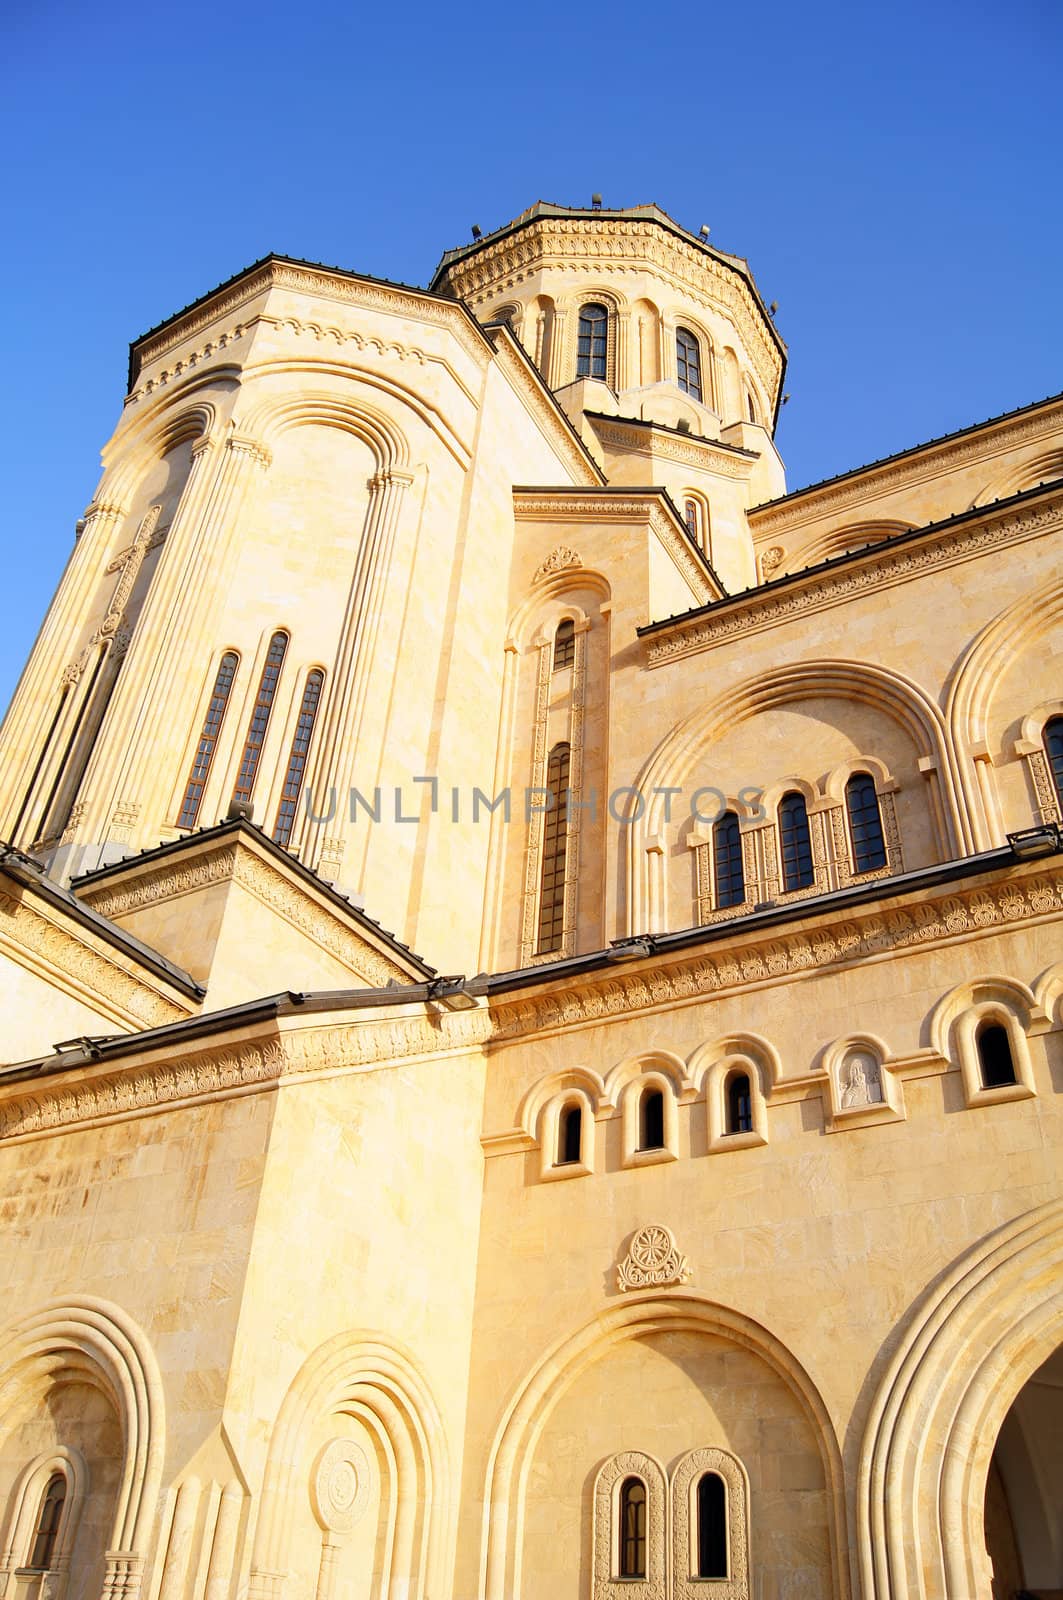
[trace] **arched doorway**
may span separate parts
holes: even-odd
[[[1015,1600],[1029,1595],[1036,1600],[1063,1600],[1063,1506],[1058,1487],[1063,1478],[1063,1345],[1032,1374],[1014,1400],[999,1431],[990,1464],[985,1501],[985,1540],[992,1568],[992,1600]]]

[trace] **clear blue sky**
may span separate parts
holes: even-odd
[[[1063,13],[1056,0],[895,0],[889,6],[772,0],[753,6],[654,3],[424,6],[420,0],[375,7],[186,1],[181,6],[42,1],[7,16],[0,100],[5,167],[3,434],[6,451],[0,700],[5,705],[61,570],[123,400],[128,340],[269,250],[425,284],[442,250],[501,224],[537,198],[584,206],[598,189],[609,206],[656,202],[691,230],[709,223],[714,244],[747,257],[790,349],[789,391],[778,437],[792,488],[1063,389],[1061,167]]]

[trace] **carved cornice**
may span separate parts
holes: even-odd
[[[96,941],[80,927],[69,930],[50,918],[27,897],[17,898],[0,893],[0,942],[11,947],[11,958],[20,961],[26,957],[41,971],[42,979],[77,992],[78,998],[128,1026],[155,1027],[187,1017],[192,1006],[177,1003],[118,961],[107,945]]]
[[[756,462],[752,456],[736,456],[715,447],[711,441],[700,441],[695,438],[679,439],[656,430],[650,439],[645,425],[625,426],[623,418],[614,423],[604,424],[596,421],[592,424],[602,444],[649,457],[657,457],[709,471],[731,478],[748,478]]]
[[[277,287],[344,304],[382,311],[450,329],[465,352],[483,369],[490,359],[490,348],[459,305],[441,298],[324,268],[272,259],[234,284],[228,292],[223,291],[165,325],[155,335],[149,334],[135,346],[142,370],[199,333],[251,303],[257,296]],[[240,326],[244,332],[251,319],[243,319]]]
[[[513,1001],[501,1001],[492,1008],[492,1041],[512,1040],[545,1030],[590,1024],[655,1008],[693,1002],[749,986],[860,962],[955,939],[967,939],[979,931],[1022,924],[1063,912],[1063,866],[1039,875],[959,892],[910,906],[875,907],[806,931],[776,929],[756,937],[735,928],[735,943],[718,954],[696,954],[641,972],[607,976],[556,992],[538,991]]]
[[[782,368],[783,356],[764,326],[763,314],[746,279],[733,269],[648,219],[592,218],[540,218],[447,266],[447,281],[455,293],[472,305],[549,267],[606,275],[643,273],[661,278],[711,309],[724,310],[734,324],[770,396],[774,400]]]
[[[954,441],[932,442],[911,452],[899,461],[857,469],[843,481],[797,492],[786,500],[752,509],[749,514],[750,525],[757,542],[856,503],[864,509],[879,495],[953,469],[969,461],[990,458],[1043,435],[1059,432],[1061,421],[1058,407],[1042,415],[982,426]]]
[[[255,853],[251,846],[236,844],[213,850],[190,862],[165,857],[131,883],[95,888],[88,884],[80,896],[100,914],[114,920],[142,908],[226,881],[234,882],[361,977],[370,986],[384,986],[393,979],[408,980],[410,971],[375,947],[369,935],[347,927],[339,914],[319,902],[311,889],[289,879],[283,871]]]
[[[225,1043],[181,1057],[170,1047],[149,1063],[76,1068],[54,1078],[0,1086],[0,1139],[20,1138],[187,1101],[244,1092],[315,1074],[380,1067],[411,1058],[436,1058],[475,1051],[543,1032],[628,1018],[635,1013],[696,1003],[751,986],[850,965],[1056,916],[1063,910],[1063,865],[1018,879],[944,895],[909,906],[873,907],[815,928],[741,936],[719,954],[691,953],[647,971],[596,975],[573,987],[540,991],[473,1010],[435,1014],[428,1008],[311,1026],[300,1023],[266,1041]],[[508,1133],[493,1139],[492,1148],[507,1148]]]
[[[262,1041],[226,1043],[182,1056],[167,1052],[164,1058],[117,1069],[102,1066],[82,1068],[51,1081],[37,1079],[12,1086],[9,1096],[0,1099],[0,1140],[33,1137],[61,1129],[150,1111],[173,1104],[206,1100],[278,1086],[285,1080],[344,1069],[363,1069],[413,1057],[446,1054],[482,1045],[491,1027],[487,1010],[430,1016],[426,1012],[374,1022],[301,1029]]]
[[[845,602],[862,594],[904,582],[934,568],[972,558],[995,546],[1023,540],[1061,523],[1060,507],[1050,507],[1002,518],[987,517],[978,523],[927,534],[917,541],[904,536],[903,548],[884,543],[840,566],[774,590],[752,590],[713,613],[681,621],[645,639],[647,664],[654,666],[710,648],[730,638],[784,623],[802,614]]]

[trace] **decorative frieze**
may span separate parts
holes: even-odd
[[[615,423],[594,422],[595,431],[602,444],[622,449],[627,453],[661,458],[699,468],[730,478],[748,478],[755,463],[754,455],[737,455],[718,449],[709,440],[680,439],[660,430],[654,432],[651,444],[648,440],[645,425],[625,426],[622,420]]]
[[[886,466],[869,465],[847,476],[844,483],[801,491],[775,505],[768,503],[750,511],[750,523],[757,538],[778,529],[795,527],[856,503],[864,509],[873,497],[928,478],[937,477],[972,460],[986,460],[1047,434],[1054,434],[1060,427],[1060,408],[1056,406],[1037,416],[999,423],[987,437],[985,424],[956,441],[931,442],[912,451],[907,458]]]
[[[862,559],[776,591],[750,591],[746,597],[739,597],[715,614],[679,622],[645,639],[647,665],[654,666],[714,646],[727,639],[791,621],[802,614],[826,608],[915,577],[934,568],[976,556],[993,547],[1030,538],[1061,523],[1059,505],[930,534],[918,543],[906,541],[903,549],[882,545]]]

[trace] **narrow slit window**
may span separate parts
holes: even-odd
[[[37,1571],[49,1571],[52,1566],[61,1518],[66,1497],[66,1480],[62,1474],[56,1472],[49,1481],[42,1499],[34,1535],[29,1567]]]
[[[177,822],[179,828],[195,828],[238,664],[238,656],[233,652],[226,652],[221,660],[186,786]]]
[[[554,637],[553,666],[554,671],[572,666],[575,659],[575,625],[571,619],[565,619],[559,623]]]
[[[1054,785],[1058,807],[1063,814],[1063,716],[1051,718],[1046,724],[1043,731],[1044,748]]]
[[[691,498],[687,498],[684,503],[684,518],[687,530],[693,540],[701,546],[699,509],[697,501]]]
[[[563,942],[566,874],[568,793],[570,753],[567,743],[555,746],[549,757],[546,786],[549,794],[549,807],[545,813],[537,947],[537,953],[544,954],[560,950]]]
[[[211,767],[218,745],[218,739],[240,657],[229,649],[221,660],[203,726],[192,762],[192,770],[184,790],[184,796],[178,819],[178,827],[196,827]]]
[[[249,803],[251,799],[288,642],[288,634],[279,631],[271,639],[245,741],[238,774],[232,797],[234,802]]]
[[[702,398],[702,388],[699,344],[697,339],[688,329],[680,328],[677,332],[676,340],[678,384],[681,390],[700,402]]]
[[[305,774],[306,764],[323,686],[323,673],[317,669],[308,675],[292,743],[273,834],[274,840],[285,847],[290,843]]]
[[[983,1088],[989,1089],[1013,1085],[1017,1080],[1008,1029],[1002,1023],[989,1021],[981,1024],[976,1031],[976,1044]]]
[[[726,909],[741,905],[745,902],[744,874],[739,821],[736,812],[728,811],[722,814],[713,826],[713,862],[715,905],[717,909]]]
[[[577,1104],[569,1104],[562,1109],[559,1123],[557,1161],[557,1165],[568,1165],[580,1162],[582,1154],[582,1107]]]
[[[621,1486],[619,1501],[619,1577],[645,1579],[647,1570],[646,1560],[647,1542],[647,1489],[639,1478],[628,1477]]]
[[[758,420],[756,404],[752,392],[747,391],[746,397],[747,409],[747,413],[749,422],[755,424]]]
[[[811,886],[814,878],[809,822],[804,796],[795,790],[783,796],[779,806],[779,829],[782,864],[783,892],[791,892]]]
[[[853,870],[857,874],[882,869],[888,864],[878,799],[873,778],[867,773],[852,774],[846,785],[845,795],[853,853]]]
[[[753,1131],[751,1085],[749,1076],[744,1073],[734,1073],[729,1077],[726,1088],[727,1134],[735,1134]]]
[[[727,1490],[723,1479],[716,1473],[705,1473],[698,1482],[696,1494],[696,1526],[697,1530],[696,1573],[698,1578],[723,1579],[728,1578]]]
[[[577,357],[577,377],[607,378],[608,312],[604,305],[592,303],[583,306],[579,314]]]
[[[664,1148],[664,1096],[661,1090],[649,1088],[642,1093],[640,1104],[640,1150],[656,1150]]]

